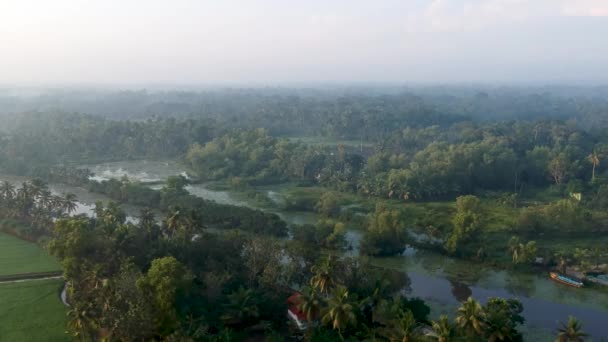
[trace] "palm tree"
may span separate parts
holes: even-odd
[[[587,157],[587,161],[589,161],[592,165],[592,181],[596,180],[595,179],[595,171],[596,167],[600,164],[600,158],[597,152],[595,151],[594,151],[589,155]]]
[[[386,337],[391,341],[412,342],[420,340],[420,335],[415,331],[418,325],[414,317],[412,312],[409,310],[404,311],[399,309],[398,319],[392,320],[390,325],[387,331]]]
[[[18,189],[16,195],[18,212],[19,212],[22,218],[28,217],[34,205],[35,200],[38,195],[35,189],[27,182],[23,182],[21,188]]]
[[[517,237],[514,236],[510,239],[509,244],[509,250],[512,256],[512,262],[515,264],[519,263],[521,253],[523,249],[522,247],[523,245]]]
[[[158,227],[156,224],[156,219],[154,213],[151,209],[147,208],[141,209],[138,217],[139,221],[139,225],[141,229],[142,229],[146,232],[148,240],[156,240],[158,231]]]
[[[15,187],[11,183],[7,181],[3,181],[0,186],[0,195],[4,200],[9,201],[13,199],[15,195]]]
[[[90,332],[90,325],[89,321],[92,319],[88,315],[87,310],[75,308],[72,309],[67,312],[68,319],[67,326],[72,336],[78,338],[82,341],[86,341],[92,339],[92,335]]]
[[[562,324],[558,331],[556,342],[580,342],[584,340],[589,335],[582,331],[582,326],[581,322],[574,317],[570,315],[567,323],[562,323]]]
[[[323,303],[321,298],[315,288],[311,287],[306,287],[300,297],[299,296],[300,304],[298,305],[298,309],[305,314],[308,321],[312,321],[319,316]]]
[[[450,342],[454,334],[454,330],[446,315],[441,315],[438,321],[432,321],[432,332],[428,333],[427,336],[438,342]]]
[[[40,191],[39,202],[39,206],[43,209],[48,211],[51,212],[53,211],[53,197],[51,192],[47,189]]]
[[[246,289],[242,286],[228,296],[229,301],[227,305],[227,312],[222,316],[222,320],[232,323],[242,324],[251,318],[257,318],[259,314],[258,306],[255,302],[255,297],[253,291],[250,289]]]
[[[327,294],[330,288],[334,284],[334,280],[332,274],[332,260],[330,255],[328,258],[323,261],[320,265],[316,265],[311,268],[312,273],[314,274],[310,281],[311,285],[316,288],[322,293]]]
[[[181,216],[179,208],[173,208],[171,212],[168,215],[166,221],[167,234],[170,238],[174,237],[177,232],[180,228],[181,224]]]
[[[483,331],[484,323],[484,317],[485,315],[482,307],[477,301],[470,297],[458,308],[458,314],[456,318],[456,323],[459,328],[467,335],[472,336],[478,335],[478,336],[482,335]]]
[[[354,312],[354,308],[350,301],[348,290],[343,286],[338,286],[333,290],[331,295],[327,302],[328,305],[322,318],[323,325],[331,325],[332,329],[337,330],[341,337],[342,333],[348,326],[356,324],[356,317]]]
[[[39,197],[44,190],[48,190],[48,187],[46,183],[40,179],[36,178],[30,181],[31,189],[32,196],[34,199]]]
[[[556,253],[555,257],[558,259],[558,268],[561,273],[564,274],[566,273],[568,263],[566,254],[564,252],[560,251],[561,252]]]
[[[71,193],[68,193],[63,195],[63,204],[62,206],[64,211],[69,215],[77,209],[78,203],[76,195],[75,195]]]

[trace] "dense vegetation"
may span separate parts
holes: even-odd
[[[30,182],[24,182],[21,187],[17,188],[9,182],[5,181],[0,184],[0,216],[3,220],[0,228],[6,232],[16,235],[24,239],[35,241],[41,237],[48,236],[53,228],[54,220],[61,217],[68,216],[75,210],[77,204],[75,195],[71,194],[64,194],[62,195],[52,194],[47,185],[38,178]]]
[[[177,218],[183,218],[197,223],[201,226],[223,229],[238,229],[251,233],[273,235],[279,237],[287,236],[287,225],[275,214],[238,206],[220,204],[197,197],[188,193],[184,188],[188,181],[182,176],[173,176],[168,178],[166,183],[161,190],[154,190],[141,183],[133,182],[127,179],[102,181],[103,182],[89,181],[86,184],[91,192],[104,194],[121,203],[127,203],[160,210],[165,213],[169,212]]]
[[[370,266],[364,258],[341,257],[340,251],[349,247],[345,241],[346,224],[355,225],[363,231],[359,253],[378,257],[402,254],[407,244],[503,267],[529,267],[542,255],[541,264],[598,271],[608,252],[601,246],[608,234],[608,163],[608,127],[606,123],[607,101],[583,94],[565,96],[559,88],[552,94],[536,94],[521,90],[490,91],[419,89],[414,93],[387,89],[379,93],[350,90],[319,92],[304,90],[295,93],[281,90],[157,94],[158,100],[144,92],[108,94],[101,100],[79,102],[75,94],[54,94],[65,103],[63,110],[85,109],[86,114],[39,111],[48,108],[48,98],[0,98],[5,107],[0,135],[0,171],[84,187],[118,201],[144,207],[137,220],[128,222],[118,203],[97,204],[94,217],[70,217],[76,201],[73,195],[56,196],[39,180],[25,183],[18,189],[5,182],[0,188],[0,217],[7,232],[43,244],[62,262],[71,306],[68,321],[68,332],[82,340],[232,341],[255,335],[277,341],[301,333],[311,341],[356,340],[521,341],[522,307],[518,301],[493,298],[483,305],[471,298],[462,304],[452,322],[446,316],[431,322],[428,308],[422,300],[402,296],[408,285],[406,276]],[[315,225],[289,226],[275,214],[203,200],[187,193],[185,177],[170,177],[159,191],[128,179],[97,182],[90,179],[91,172],[73,167],[85,162],[138,158],[171,158],[185,161],[198,181],[218,181],[257,197],[255,186],[281,183],[299,189],[314,189],[315,195],[288,195],[282,209],[316,211],[322,219]],[[296,291],[310,325],[304,334],[288,324],[286,299]],[[580,323],[573,319],[559,333],[566,339],[581,333]],[[564,250],[553,245],[580,238],[597,240]],[[129,113],[126,120],[115,120],[124,109]],[[344,209],[346,203],[359,208],[357,213]],[[32,112],[16,115],[8,112],[22,110]]]
[[[142,218],[137,226],[124,221],[124,216],[106,208],[94,219],[77,218],[58,220],[49,248],[62,262],[67,280],[72,308],[69,314],[69,332],[85,340],[109,339],[116,340],[151,339],[221,341],[256,335],[277,339],[289,329],[285,315],[289,288],[295,286],[302,289],[299,305],[313,324],[306,334],[311,340],[359,339],[372,338],[387,340],[456,338],[470,341],[497,338],[512,341],[522,340],[518,327],[523,322],[521,304],[515,300],[491,299],[484,307],[471,298],[459,309],[454,324],[443,317],[434,323],[428,320],[429,309],[418,299],[406,299],[396,294],[406,285],[404,276],[368,266],[363,260],[322,257],[313,244],[303,244],[298,248],[269,238],[211,234],[199,230],[197,235],[182,224],[175,229]]]

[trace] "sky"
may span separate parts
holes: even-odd
[[[332,82],[427,83],[570,83],[608,84],[608,0],[272,0],[0,0],[0,84],[267,84]]]

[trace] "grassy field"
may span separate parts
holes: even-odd
[[[70,341],[65,333],[66,319],[66,309],[60,300],[59,295],[63,284],[63,280],[38,280],[16,283],[0,284],[0,341],[18,341],[22,342],[35,341]]]
[[[36,244],[22,240],[4,233],[0,233],[0,275],[8,275],[38,272],[56,271],[61,270],[59,263],[44,250]]]

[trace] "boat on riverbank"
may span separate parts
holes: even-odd
[[[578,288],[582,288],[584,285],[582,282],[575,280],[565,276],[559,274],[555,272],[550,272],[550,278],[555,281],[562,284]]]

